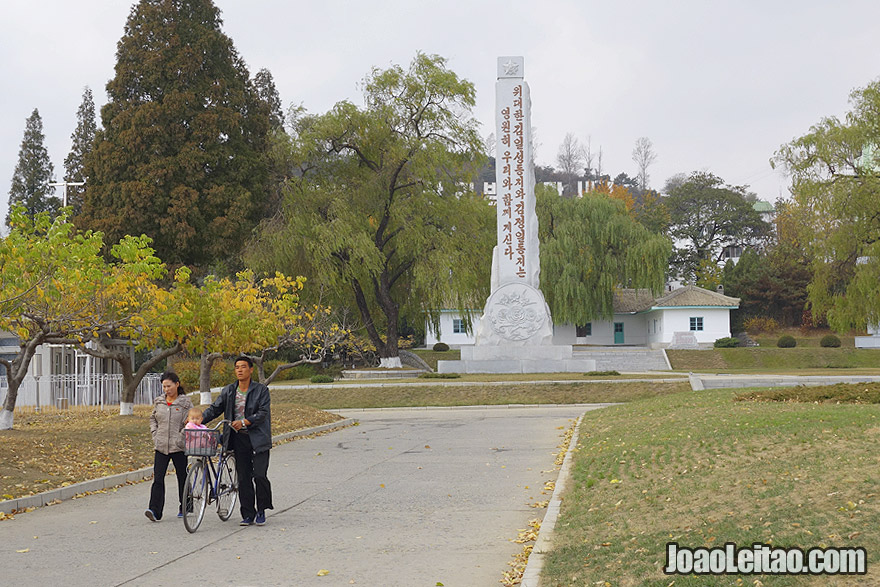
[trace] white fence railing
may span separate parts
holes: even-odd
[[[18,391],[16,406],[51,407],[62,408],[87,405],[96,406],[119,405],[122,395],[123,383],[121,374],[104,374],[100,375],[46,375],[38,377],[27,377],[22,383]],[[152,373],[146,375],[137,388],[134,399],[134,404],[150,404],[161,392],[160,374]],[[0,377],[0,397],[6,398],[8,384],[5,377]]]

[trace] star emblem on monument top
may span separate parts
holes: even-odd
[[[512,60],[508,60],[507,62],[503,64],[504,72],[505,70],[505,75],[516,75],[518,71],[519,67],[518,63]]]

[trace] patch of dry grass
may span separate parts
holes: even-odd
[[[131,471],[152,466],[154,453],[149,428],[150,406],[136,406],[132,416],[118,416],[118,408],[102,410],[98,408],[80,407],[64,410],[49,410],[38,413],[17,414],[14,429],[0,432],[0,499],[12,499],[104,476]],[[272,429],[274,435],[337,421],[341,417],[307,406],[294,404],[273,398],[272,413]]]
[[[824,386],[805,386],[772,388],[753,390],[740,393],[735,396],[735,401],[763,401],[813,403],[845,403],[868,404],[880,404],[880,383],[872,382],[868,383],[850,384],[842,383]]]
[[[679,392],[690,388],[688,383],[621,382],[615,383],[593,383],[587,382],[532,384],[512,382],[508,385],[464,386],[453,385],[368,387],[338,386],[327,388],[273,389],[273,397],[283,398],[288,402],[309,405],[323,409],[423,406],[495,405],[516,404],[557,404],[625,402]]]

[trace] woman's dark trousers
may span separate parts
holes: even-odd
[[[169,462],[173,462],[176,472],[178,491],[178,502],[182,505],[183,490],[186,478],[187,470],[187,458],[184,452],[175,452],[167,455],[155,450],[154,463],[154,477],[152,485],[149,506],[157,520],[162,518],[165,501],[165,478]]]

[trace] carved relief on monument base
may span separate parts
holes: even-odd
[[[549,309],[540,290],[524,283],[511,282],[497,288],[488,299],[476,333],[476,345],[507,345],[522,346],[552,344],[552,325]]]

